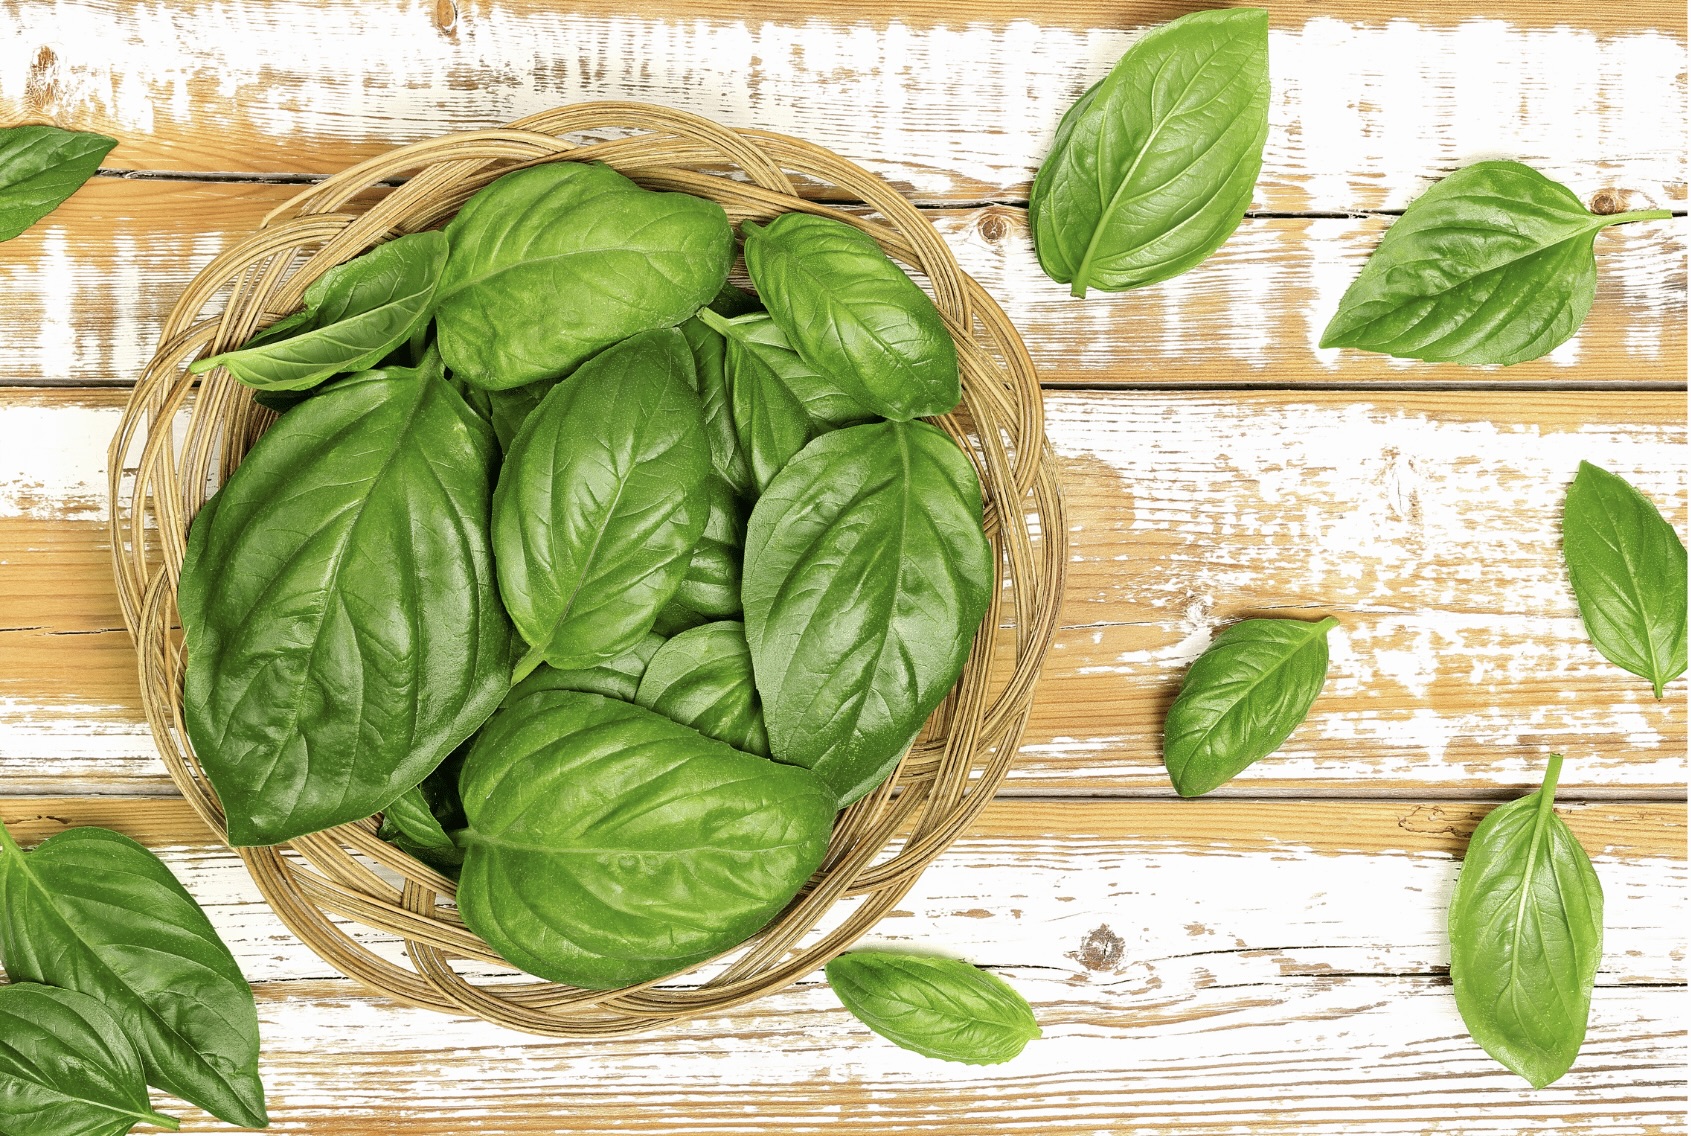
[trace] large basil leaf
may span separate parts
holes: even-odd
[[[501,594],[515,624],[532,648],[516,669],[520,680],[542,661],[562,670],[585,669],[618,656],[640,642],[682,582],[708,517],[707,481],[712,471],[702,408],[693,387],[691,354],[679,332],[661,330],[643,333],[601,353],[552,390],[525,422],[505,459],[494,498],[494,538]]]
[[[100,1001],[116,1017],[139,1053],[148,1081],[235,1125],[260,1128],[267,1123],[263,1089],[258,1076],[259,1038],[254,997],[237,964],[196,902],[157,857],[130,838],[98,828],[77,828],[55,835],[27,854],[0,827],[0,952],[10,979],[75,989]]]
[[[692,628],[667,641],[654,655],[643,676],[635,698],[635,703],[742,751],[768,758],[769,746],[742,622],[723,621]]]
[[[828,982],[847,1009],[871,1030],[903,1048],[933,1058],[975,1065],[997,1064],[1011,1060],[1042,1033],[1026,1000],[1000,979],[961,960],[881,950],[859,950],[837,957],[826,966]]]
[[[756,491],[750,468],[735,429],[726,369],[726,343],[723,335],[696,317],[680,325],[680,330],[687,341],[694,360],[695,388],[703,405],[713,464],[719,477],[735,494],[749,497]]]
[[[1209,792],[1279,747],[1305,717],[1324,684],[1328,663],[1327,634],[1339,621],[1330,617],[1317,622],[1283,619],[1246,619],[1223,630],[1189,669],[1179,694],[1165,716],[1163,749],[1165,765],[1178,794],[1189,797]]]
[[[1493,810],[1475,830],[1459,875],[1447,922],[1451,948],[1451,975],[1457,1006],[1471,1035],[1492,1057],[1539,1089],[1561,1077],[1574,1062],[1585,1036],[1595,976],[1601,960],[1603,891],[1585,850],[1552,807],[1562,756],[1551,755],[1541,790]]]
[[[742,942],[775,916],[821,863],[835,811],[832,795],[811,773],[742,753],[645,709],[592,694],[552,691],[532,693],[495,714],[472,747],[461,781],[470,826],[458,900],[464,921],[512,963],[543,978],[596,989],[609,989],[669,974]]]
[[[441,377],[437,357],[422,369],[375,371],[341,381],[284,414],[258,442],[191,529],[178,596],[188,650],[184,714],[193,746],[226,811],[229,837],[237,845],[270,844],[370,815],[416,784],[494,710],[509,687],[512,636],[495,590],[489,526],[496,445],[491,431]]]
[[[425,232],[402,236],[327,271],[306,289],[302,311],[268,328],[239,349],[198,360],[188,370],[198,374],[220,365],[246,385],[273,391],[303,391],[335,375],[372,368],[428,324],[438,282],[447,259],[447,239],[441,232]]]
[[[934,303],[871,237],[843,222],[801,213],[780,214],[765,227],[743,222],[745,264],[769,313],[808,368],[853,393],[858,404],[893,421],[946,413],[961,400],[957,350]]]
[[[1040,266],[1054,281],[1071,284],[1073,296],[1084,297],[1089,287],[1117,291],[1164,281],[1195,266],[1218,248],[1237,228],[1251,200],[1267,134],[1269,94],[1267,12],[1259,7],[1193,12],[1148,33],[1063,116],[1051,152],[1037,173],[1029,203],[1030,226]]]
[[[812,769],[848,804],[884,780],[959,675],[990,600],[994,579],[994,554],[982,531],[982,497],[977,475],[960,448],[942,432],[924,423],[874,423],[833,431],[813,441],[775,478],[754,509],[748,528],[743,586],[746,632],[774,757]]]
[[[104,156],[118,143],[115,139],[100,134],[65,131],[51,126],[28,125],[0,129],[0,241],[13,239],[53,211],[95,174]]]
[[[437,315],[441,349],[450,368],[478,385],[500,389],[565,374],[604,347],[644,330],[677,325],[719,294],[734,256],[733,233],[719,205],[687,194],[647,192],[608,167],[564,161],[507,174],[469,200],[445,230],[452,248],[440,288]]]
[[[1320,346],[1358,348],[1404,358],[1472,364],[1512,364],[1541,357],[1574,335],[1592,305],[1596,284],[1594,241],[1599,230],[1618,223],[1671,217],[1665,209],[1600,216],[1589,213],[1573,192],[1517,161],[1483,161],[1457,171],[1422,194],[1389,229],[1345,295],[1322,336]]]
[[[706,526],[689,560],[685,574],[673,597],[658,616],[653,629],[666,636],[711,621],[740,614],[742,566],[747,511],[740,498],[733,494],[724,482],[714,476],[707,479],[708,514]]]
[[[1663,518],[1653,503],[1622,478],[1583,461],[1568,492],[1563,517],[1563,551],[1582,619],[1595,646],[1610,662],[1651,682],[1658,700],[1665,686],[1687,670],[1687,552],[1675,529]]]
[[[587,668],[575,670],[560,670],[544,665],[540,666],[515,686],[506,700],[507,705],[535,691],[558,690],[599,694],[633,703],[641,680],[653,656],[666,640],[661,634],[648,634],[629,650],[607,661]]]
[[[78,992],[29,983],[0,986],[0,1131],[10,1136],[123,1136],[138,1122],[176,1131],[180,1123],[151,1109],[139,1055],[116,1019],[97,1000]]]

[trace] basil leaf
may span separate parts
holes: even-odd
[[[1613,224],[1671,217],[1669,211],[1648,211],[1601,216],[1591,214],[1571,191],[1520,162],[1485,161],[1463,168],[1422,193],[1390,228],[1345,295],[1321,338],[1320,347],[1351,347],[1423,361],[1508,365],[1544,356],[1575,334],[1590,308],[1597,287],[1593,244],[1598,231]]]
[[[400,237],[327,271],[305,291],[303,310],[263,331],[239,349],[197,360],[188,370],[196,375],[219,365],[244,384],[268,391],[304,391],[335,375],[372,368],[427,325],[447,254],[447,240],[440,232],[423,232]]]
[[[48,126],[31,125],[0,129],[0,242],[14,238],[48,215],[96,173],[103,158],[118,142],[101,134],[71,132]]]
[[[139,1056],[118,1022],[97,1000],[78,992],[28,983],[0,986],[0,1129],[9,1136],[121,1136],[140,1122],[174,1131],[180,1129],[176,1119],[152,1111]]]
[[[994,588],[994,553],[982,531],[982,496],[976,471],[952,439],[925,423],[874,423],[834,431],[814,440],[777,476],[754,508],[748,528],[743,587],[746,631],[774,757],[812,769],[836,791],[843,806],[883,781],[960,674]]]
[[[713,465],[719,477],[735,495],[751,496],[755,489],[749,465],[739,443],[732,414],[731,399],[726,372],[726,344],[723,336],[697,317],[680,324],[680,330],[687,341],[694,360],[695,389],[703,406]]]
[[[559,690],[598,694],[633,703],[640,682],[653,656],[666,640],[661,634],[648,634],[628,651],[605,662],[580,670],[558,670],[543,664],[515,686],[506,700],[506,706],[536,691]]]
[[[960,960],[880,950],[859,950],[838,957],[826,966],[827,980],[846,1008],[873,1031],[902,1048],[933,1058],[975,1065],[999,1064],[1012,1059],[1042,1033],[1026,1000],[999,978]]]
[[[1267,12],[1259,7],[1193,12],[1149,32],[1063,116],[1051,152],[1037,173],[1029,201],[1030,227],[1041,269],[1056,282],[1072,284],[1072,295],[1082,298],[1091,287],[1115,292],[1163,281],[1187,271],[1219,248],[1238,226],[1252,198],[1267,135],[1270,91]]]
[[[1622,478],[1583,461],[1568,492],[1563,517],[1563,552],[1584,625],[1600,654],[1621,668],[1649,680],[1659,701],[1665,686],[1687,670],[1687,553],[1681,539],[1652,502]]]
[[[744,536],[747,519],[744,505],[719,478],[707,478],[708,514],[705,529],[694,549],[681,584],[654,624],[654,630],[667,636],[704,623],[740,614]]]
[[[684,194],[647,192],[608,167],[563,161],[506,174],[469,200],[445,229],[451,248],[440,290],[437,317],[441,349],[449,368],[481,387],[505,388],[567,373],[601,349],[638,332],[677,325],[719,294],[734,257],[733,233],[720,205]]]
[[[510,685],[511,631],[496,594],[489,531],[491,487],[497,455],[493,434],[441,377],[437,355],[423,369],[374,371],[338,382],[282,416],[258,442],[191,529],[178,595],[188,652],[184,709],[189,736],[226,812],[230,841],[237,845],[270,844],[371,815],[416,783],[493,711]]]
[[[552,691],[532,694],[496,713],[472,747],[461,780],[470,825],[458,899],[464,922],[512,963],[540,977],[595,989],[610,989],[675,972],[745,941],[780,911],[821,863],[835,814],[831,793],[809,773],[737,751],[645,709],[591,694]]]
[[[1587,854],[1552,806],[1563,757],[1551,754],[1541,790],[1491,811],[1473,833],[1450,907],[1451,978],[1458,1008],[1472,1037],[1493,1058],[1540,1089],[1561,1077],[1572,1065],[1584,1040],[1595,976],[1601,960],[1603,893]]]
[[[258,1077],[259,1037],[254,997],[237,964],[196,902],[157,857],[130,838],[98,828],[76,828],[53,836],[27,854],[0,827],[0,948],[10,980],[65,987],[98,999],[117,1018],[138,1052],[148,1081],[234,1125],[265,1127],[264,1090]]]
[[[843,222],[801,213],[786,213],[762,227],[748,221],[741,224],[747,268],[771,316],[808,368],[851,393],[858,404],[883,417],[900,420],[949,412],[961,401],[957,349],[932,301],[871,237]]]
[[[635,703],[746,753],[769,757],[768,738],[753,678],[752,664],[742,622],[723,621],[692,628],[667,641],[654,655],[641,680]]]
[[[1327,634],[1339,621],[1330,617],[1314,623],[1288,619],[1246,619],[1223,630],[1189,669],[1179,693],[1164,719],[1164,764],[1177,791],[1183,797],[1197,796],[1213,790],[1280,746],[1305,717],[1324,684],[1328,663]]]
[[[420,861],[450,876],[456,874],[463,861],[463,852],[446,828],[440,813],[459,804],[454,801],[441,802],[439,809],[426,782],[412,788],[385,807],[378,835]]]
[[[494,498],[493,536],[501,594],[514,623],[532,648],[516,668],[519,681],[542,661],[564,670],[590,668],[638,645],[678,588],[707,521],[710,460],[702,407],[692,387],[690,354],[679,332],[663,330],[639,334],[599,354],[551,391],[523,425],[505,459]]]
[[[487,401],[488,411],[487,418],[494,431],[502,452],[508,452],[523,424],[544,399],[557,382],[542,380],[518,387],[480,391]]]
[[[761,301],[753,294],[729,282],[725,282],[714,299],[707,306],[709,310],[725,318],[733,318],[762,310]]]

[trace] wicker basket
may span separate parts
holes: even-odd
[[[725,129],[691,115],[646,105],[607,102],[577,105],[529,117],[502,129],[464,133],[395,150],[312,186],[266,217],[256,233],[216,258],[191,283],[165,323],[157,352],[140,378],[110,450],[111,519],[116,579],[126,622],[138,650],[143,702],[161,755],[185,798],[215,831],[224,831],[220,807],[189,746],[182,719],[183,663],[175,595],[189,521],[273,418],[221,370],[196,381],[184,369],[195,357],[230,348],[298,305],[306,287],[327,269],[395,236],[440,226],[475,192],[512,168],[558,160],[600,160],[649,188],[682,191],[718,201],[734,223],[798,210],[839,218],[872,235],[891,256],[925,277],[961,353],[964,406],[938,423],[960,441],[978,467],[1001,584],[961,679],[887,784],[841,813],[823,866],[786,910],[756,937],[693,974],[611,992],[585,990],[518,977],[456,917],[452,882],[378,839],[374,819],[297,839],[284,847],[237,849],[269,904],[295,934],[337,969],[405,1003],[479,1017],[525,1031],[552,1036],[620,1036],[747,1002],[814,971],[873,926],[990,801],[1020,743],[1040,662],[1054,634],[1065,565],[1065,527],[1034,367],[1008,318],[955,261],[929,221],[879,178],[821,148],[782,135]],[[866,202],[868,211],[831,209],[796,194],[794,176],[815,196]]]

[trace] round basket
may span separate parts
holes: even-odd
[[[824,864],[784,912],[753,939],[690,973],[612,992],[582,990],[517,975],[456,917],[453,882],[377,838],[374,818],[271,847],[237,849],[267,901],[295,934],[336,969],[403,1002],[552,1036],[606,1036],[632,1033],[744,1003],[808,974],[851,945],[889,910],[992,798],[1018,748],[1039,667],[1054,633],[1065,567],[1065,525],[1034,367],[1007,316],[958,266],[929,220],[881,179],[825,150],[787,136],[723,128],[698,117],[654,106],[606,102],[572,106],[525,118],[502,129],[463,133],[395,150],[312,186],[266,217],[257,232],[216,258],[192,281],[165,323],[159,348],[138,382],[110,451],[111,520],[116,578],[124,616],[138,651],[143,702],[161,755],[185,798],[215,831],[223,833],[222,811],[189,746],[182,718],[183,658],[175,597],[189,522],[274,417],[220,369],[196,379],[184,367],[199,356],[231,348],[300,304],[304,289],[327,269],[397,235],[439,227],[475,192],[513,168],[560,160],[603,162],[648,188],[681,191],[717,201],[734,223],[798,210],[838,218],[863,230],[928,285],[960,351],[964,403],[937,422],[964,446],[979,470],[1000,585],[960,680],[889,781],[839,815]],[[848,211],[815,203],[816,196],[866,203]]]

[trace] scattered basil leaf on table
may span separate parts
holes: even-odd
[[[1339,623],[1331,617],[1315,622],[1287,619],[1249,619],[1225,628],[1189,669],[1178,695],[1164,719],[1164,764],[1178,793],[1186,798],[1209,792],[1278,748],[1304,719],[1324,684],[1328,664],[1327,633]]]
[[[1621,477],[1583,461],[1568,492],[1563,517],[1563,552],[1584,625],[1597,649],[1612,663],[1651,682],[1658,701],[1667,685],[1687,670],[1687,552],[1677,533],[1651,501]]]
[[[122,1136],[140,1122],[173,1131],[180,1129],[178,1121],[151,1108],[140,1057],[115,1017],[97,1000],[76,991],[23,982],[0,987],[0,1131],[9,1136]]]
[[[1558,1079],[1571,1067],[1584,1040],[1594,982],[1602,955],[1603,891],[1585,850],[1552,807],[1562,756],[1551,756],[1539,791],[1495,809],[1476,828],[1460,871],[1448,918],[1452,980],[1457,1005],[1472,1037],[1489,1055],[1539,1089]]]
[[[633,703],[641,680],[653,656],[666,640],[660,634],[648,634],[632,648],[610,660],[579,670],[559,670],[543,664],[514,686],[506,701],[507,705],[535,691],[560,690],[599,694]]]
[[[1594,242],[1598,232],[1614,224],[1671,217],[1665,209],[1608,215],[1592,215],[1571,191],[1518,161],[1483,161],[1459,170],[1430,187],[1393,223],[1343,298],[1320,340],[1321,347],[1351,347],[1423,361],[1507,365],[1542,357],[1573,336],[1589,311],[1596,289]]]
[[[464,922],[512,963],[543,978],[594,989],[610,989],[674,972],[741,943],[777,914],[821,864],[835,814],[833,795],[809,772],[746,754],[640,707],[589,694],[548,690],[531,694],[496,713],[472,746],[461,780],[469,827],[458,899]]]
[[[1252,198],[1267,135],[1269,95],[1267,12],[1259,7],[1193,12],[1149,32],[1063,116],[1049,155],[1036,175],[1029,203],[1029,223],[1040,266],[1054,281],[1071,284],[1073,296],[1084,297],[1089,287],[1114,292],[1151,284],[1182,274],[1209,256],[1236,230]]]
[[[493,537],[501,594],[514,623],[531,648],[516,668],[519,681],[542,661],[563,670],[589,668],[637,646],[681,584],[708,518],[707,482],[712,470],[702,407],[692,385],[692,358],[683,337],[672,329],[638,334],[592,358],[570,380],[555,387],[524,423],[505,458],[494,497]]]
[[[847,390],[872,413],[899,421],[950,412],[961,399],[957,349],[933,301],[867,234],[838,220],[788,212],[761,227],[749,221],[741,223],[747,269],[772,319],[807,366]]]
[[[742,622],[722,621],[696,627],[671,638],[655,653],[641,681],[634,702],[744,752],[769,757],[768,738],[754,682],[752,665]]]
[[[735,495],[750,496],[755,490],[750,468],[738,439],[732,414],[731,398],[726,371],[726,345],[724,337],[698,317],[681,324],[679,330],[687,341],[694,360],[694,385],[703,406],[713,465],[719,477]]]
[[[1043,1035],[1026,1000],[998,977],[960,960],[880,950],[861,950],[839,956],[825,967],[828,981],[847,1009],[873,1031],[901,1047],[932,1058],[976,1065],[1001,1064],[1020,1054],[1027,1042]]]
[[[138,1050],[147,1081],[235,1125],[265,1127],[264,1090],[258,1076],[259,1036],[254,998],[234,959],[194,900],[154,854],[125,836],[99,828],[76,828],[57,834],[26,853],[0,825],[0,957],[12,982],[32,982],[79,991],[104,1004]]]
[[[451,250],[438,294],[437,323],[441,350],[449,368],[477,385],[499,389],[566,374],[598,351],[638,332],[677,325],[719,294],[734,256],[734,238],[725,213],[716,203],[683,194],[648,192],[606,166],[561,161],[507,174],[469,200],[445,229]]]
[[[495,589],[489,508],[498,450],[492,432],[441,377],[437,357],[422,369],[374,371],[338,382],[281,417],[258,441],[191,528],[178,596],[188,654],[184,706],[189,738],[225,810],[230,841],[237,845],[271,844],[371,815],[417,783],[494,711],[510,685],[511,633]]]
[[[65,131],[52,126],[26,125],[0,129],[0,241],[13,239],[53,211],[95,174],[103,158],[118,142],[101,134]]]
[[[773,756],[812,769],[835,790],[843,807],[885,779],[960,674],[995,587],[993,550],[982,531],[982,493],[974,468],[954,440],[926,423],[881,422],[835,430],[816,439],[777,475],[755,507],[748,527],[743,586],[746,631]]]

